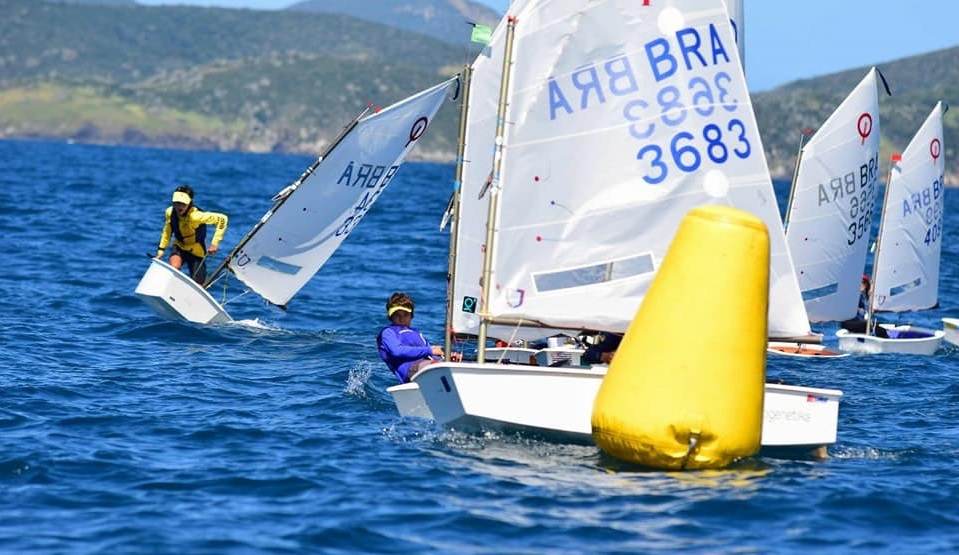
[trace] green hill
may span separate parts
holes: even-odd
[[[415,2],[389,2],[382,0],[303,0],[292,5],[287,9],[302,11],[346,15],[428,35],[455,44],[461,44],[465,33],[471,29],[468,22],[478,23],[494,27],[500,19],[500,14],[485,6],[469,0],[419,0]]]
[[[880,113],[881,155],[884,176],[890,154],[902,151],[939,99],[949,104],[959,103],[959,67],[954,63],[959,51],[958,47],[876,64],[887,80],[892,96],[880,91]],[[790,83],[770,91],[753,95],[753,101],[771,171],[777,177],[790,178],[793,171],[801,129],[815,129],[823,123],[867,73],[869,66]],[[959,185],[959,162],[955,140],[959,140],[959,110],[950,110],[944,117],[944,143],[949,185]]]
[[[0,0],[0,137],[34,137],[112,143],[266,151],[315,152],[366,105],[385,106],[457,73],[466,54],[437,39],[346,16],[285,11],[230,10],[210,8],[83,5],[24,0]],[[418,155],[445,156],[455,144],[456,110],[447,107],[440,112],[433,132],[427,135]]]
[[[469,26],[462,22],[483,12],[470,0],[405,0],[374,13],[382,0],[306,0],[279,12],[174,6],[149,7],[122,0],[0,0],[0,138],[41,138],[101,143],[315,154],[369,103],[383,107],[451,76],[479,51],[469,40]],[[865,67],[792,83],[752,96],[771,171],[777,179],[791,177],[801,128],[818,128],[866,73]],[[894,61],[877,62],[894,94],[880,98],[883,159],[903,149],[938,99],[951,103],[959,98],[959,47]],[[456,104],[446,104],[415,155],[420,158],[453,161],[457,123]],[[955,160],[959,109],[946,113],[945,159]],[[959,171],[951,170],[947,182],[958,184]],[[453,30],[451,36],[442,36],[441,29]]]

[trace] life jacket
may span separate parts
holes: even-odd
[[[171,212],[171,224],[172,230],[176,238],[181,244],[184,243],[184,237],[179,226],[179,215],[176,209],[174,207]],[[202,224],[195,229],[195,239],[196,243],[200,244],[204,251],[206,251],[205,241],[207,230],[207,224]],[[186,213],[187,217],[192,210],[201,210],[200,208],[192,204],[188,209]]]

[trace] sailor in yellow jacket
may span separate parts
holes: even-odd
[[[204,212],[193,204],[194,192],[189,185],[180,185],[173,194],[172,205],[165,210],[165,221],[157,253],[158,258],[162,257],[173,235],[174,240],[169,264],[178,269],[186,262],[191,276],[197,282],[203,285],[207,273],[205,261],[207,254],[215,254],[227,228],[228,219],[225,214],[214,212]],[[206,245],[206,225],[216,225],[215,232],[208,248]]]

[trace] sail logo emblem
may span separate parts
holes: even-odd
[[[404,147],[407,147],[422,136],[428,126],[428,117],[422,116],[413,123],[410,129],[409,135],[409,139]]]
[[[861,139],[861,144],[865,143],[866,138],[870,135],[873,128],[873,117],[868,113],[864,113],[860,115],[857,124],[857,129]]]
[[[523,305],[525,297],[525,289],[516,289],[514,290],[507,290],[506,295],[506,301],[508,305],[512,308],[517,308]]]
[[[251,262],[251,258],[247,254],[241,250],[238,250],[234,256],[234,260],[236,260],[236,267],[242,267],[246,265]]]
[[[930,153],[933,159],[933,163],[936,164],[941,153],[941,141],[937,138],[933,138],[929,145]]]
[[[466,313],[475,313],[477,308],[478,300],[476,297],[467,296],[463,298],[461,310]]]

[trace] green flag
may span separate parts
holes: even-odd
[[[478,24],[474,24],[471,35],[471,41],[486,45],[491,41],[492,28],[488,26]]]

